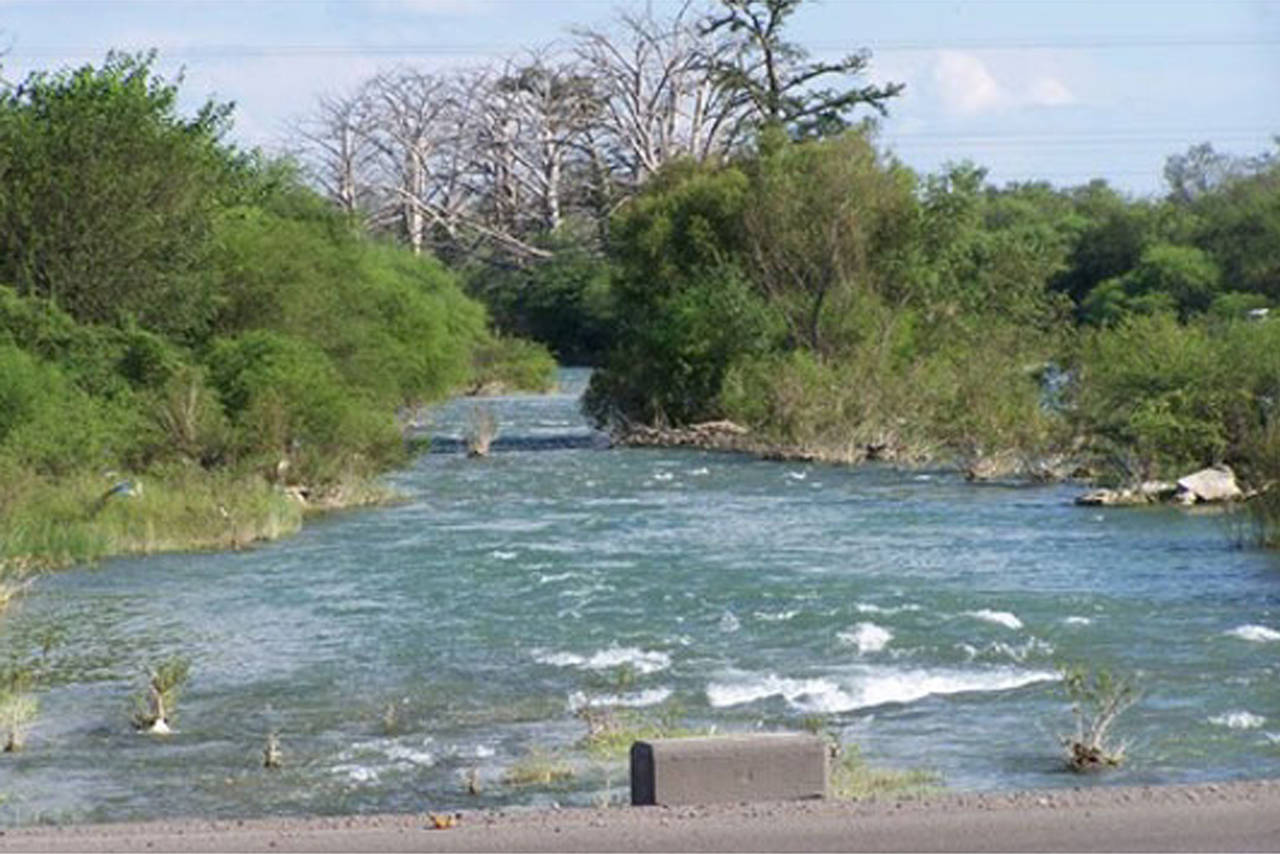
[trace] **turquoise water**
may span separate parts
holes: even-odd
[[[35,651],[52,626],[62,628],[46,660],[49,674],[25,753],[0,757],[0,823],[377,812],[594,801],[625,796],[625,764],[595,761],[574,748],[586,729],[573,710],[604,693],[621,663],[636,676],[611,700],[720,731],[796,727],[815,714],[878,764],[935,769],[950,788],[965,790],[1222,780],[1280,775],[1280,556],[1238,546],[1239,527],[1220,515],[1165,509],[1108,511],[1071,505],[1078,486],[975,486],[946,471],[770,463],[696,451],[602,449],[576,411],[584,373],[565,372],[564,394],[491,400],[503,429],[490,459],[469,461],[457,450],[470,399],[435,410],[423,429],[436,448],[390,479],[408,500],[396,507],[342,513],[314,522],[295,538],[242,552],[123,559],[47,577],[0,625],[0,650]],[[1106,776],[1081,778],[1060,771],[1058,736],[1072,729],[1071,709],[1052,681],[1061,661],[1092,661],[1139,676],[1145,695],[1118,725],[1131,762]],[[170,739],[134,734],[127,715],[143,666],[175,653],[190,659],[192,674]],[[557,786],[522,788],[502,784],[503,770],[533,749],[564,755],[577,776]],[[261,749],[269,731],[278,731],[286,765],[276,773],[261,769]],[[482,791],[467,795],[462,782],[470,774]]]

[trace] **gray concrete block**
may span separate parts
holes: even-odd
[[[826,797],[828,788],[828,749],[824,740],[816,735],[784,733],[735,735],[712,737],[637,741],[631,747],[631,792],[633,805],[672,805],[816,798]]]

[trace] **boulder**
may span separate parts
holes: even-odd
[[[1175,499],[1185,504],[1204,503],[1236,500],[1243,497],[1243,493],[1236,481],[1234,473],[1229,467],[1222,465],[1203,469],[1178,479]]]

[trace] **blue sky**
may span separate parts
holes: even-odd
[[[873,53],[872,79],[907,83],[883,127],[882,140],[909,164],[926,172],[965,158],[987,167],[994,182],[1044,178],[1059,184],[1077,184],[1098,176],[1133,194],[1161,193],[1163,159],[1201,141],[1237,154],[1260,154],[1280,131],[1280,2],[1189,0],[974,0],[807,0],[791,21],[790,36],[817,56],[836,56],[863,46]],[[273,149],[287,142],[289,121],[310,112],[319,94],[345,92],[378,70],[402,63],[430,68],[479,64],[562,38],[569,26],[607,23],[613,12],[644,0],[61,0],[0,0],[0,42],[9,52],[0,60],[4,77],[13,82],[32,70],[100,62],[107,49],[158,49],[163,74],[185,69],[184,95],[192,106],[210,95],[237,102],[235,139]],[[675,0],[650,0],[657,11],[672,7]]]

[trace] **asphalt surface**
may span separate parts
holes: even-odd
[[[302,819],[264,819],[213,822],[196,819],[153,823],[7,829],[0,833],[0,852],[231,851],[1066,851],[1280,851],[1280,780],[1182,787],[1119,788],[1107,787],[1001,794],[957,794],[920,801],[888,801],[855,804],[821,801],[682,807],[658,807],[461,813],[451,828],[437,829],[429,814]]]

